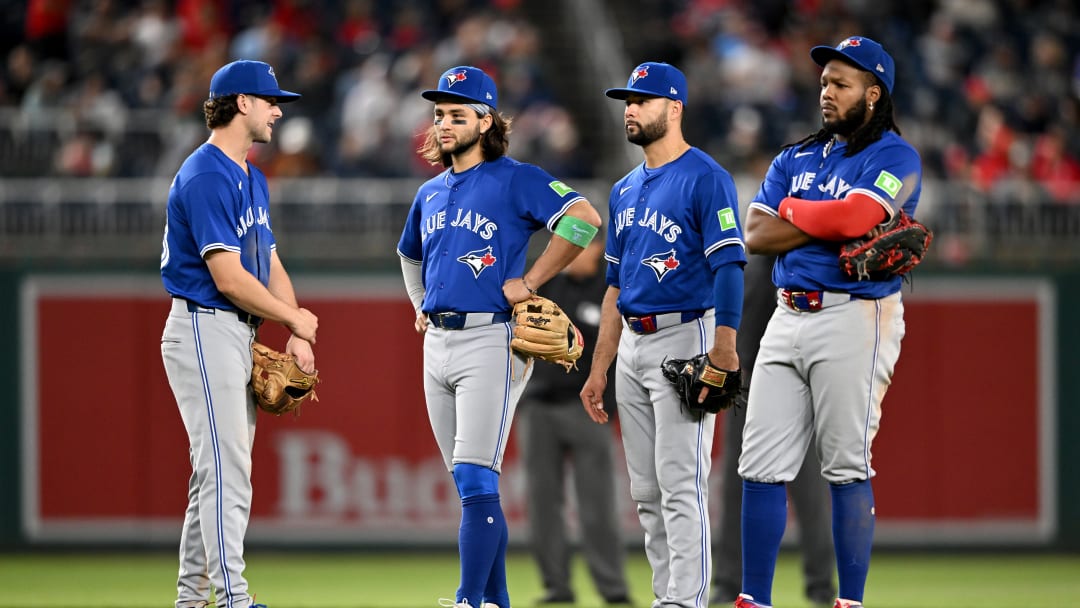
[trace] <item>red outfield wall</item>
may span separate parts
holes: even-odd
[[[940,282],[920,280],[915,292],[905,293],[907,332],[894,383],[885,401],[882,429],[873,447],[879,542],[900,544],[1040,544],[1052,538],[1056,523],[1054,416],[1056,394],[1053,292],[1049,283],[982,280]],[[25,393],[22,406],[23,530],[31,542],[177,542],[189,473],[186,437],[162,368],[159,341],[169,302],[154,278],[84,276],[27,278],[22,287],[22,353]],[[442,466],[426,419],[421,382],[421,338],[412,330],[412,312],[398,280],[345,276],[297,282],[304,304],[321,318],[316,360],[321,373],[320,402],[306,407],[300,417],[260,415],[255,447],[252,541],[340,543],[453,543],[459,511],[452,481]],[[524,539],[523,485],[512,438],[501,487],[513,537]],[[618,477],[622,522],[630,537],[640,534],[623,473]],[[263,340],[282,348],[286,333],[277,326],[262,330]],[[71,345],[95,356],[83,366],[72,366]],[[720,482],[714,469],[712,488],[715,498]]]

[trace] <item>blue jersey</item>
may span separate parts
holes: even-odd
[[[236,306],[217,289],[204,258],[211,251],[220,249],[239,253],[242,265],[264,285],[268,285],[271,252],[276,246],[269,218],[268,188],[265,176],[255,167],[248,163],[248,174],[214,145],[205,142],[187,158],[174,178],[169,192],[166,222],[160,268],[165,289],[172,295],[182,297],[203,306],[236,311]]]
[[[730,174],[705,153],[696,148],[691,148],[679,158],[655,169],[649,169],[642,163],[614,185],[609,198],[610,217],[605,257],[608,261],[607,283],[620,289],[617,305],[623,315],[640,315],[708,309],[714,306],[714,271],[723,264],[746,261],[735,186]]]
[[[894,132],[886,132],[881,138],[850,158],[843,156],[847,144],[839,141],[832,145],[827,142],[814,143],[804,149],[794,146],[784,149],[773,161],[751,207],[779,217],[778,209],[783,197],[792,196],[808,200],[839,200],[853,192],[864,194],[878,201],[891,218],[901,206],[908,214],[913,216],[921,193],[921,160],[916,150]],[[863,298],[876,299],[900,291],[902,278],[895,276],[879,281],[866,280],[858,281],[842,272],[837,259],[842,242],[815,240],[779,256],[773,270],[773,281],[778,287],[796,290],[822,290],[844,292]]]
[[[459,174],[449,169],[419,187],[398,245],[398,254],[404,259],[421,264],[425,296],[420,309],[425,313],[458,312],[502,312],[511,309],[501,289],[508,278],[523,276],[525,268],[527,247],[532,234],[545,227],[550,231],[570,206],[584,198],[579,194],[538,167],[503,156],[493,161],[487,161]]]

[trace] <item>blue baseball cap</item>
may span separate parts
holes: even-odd
[[[441,75],[437,89],[426,90],[421,93],[422,97],[434,102],[445,101],[456,101],[464,103],[480,103],[488,105],[494,110],[497,106],[497,90],[493,79],[480,69],[470,66],[458,66],[449,69]]]
[[[624,100],[632,94],[639,94],[657,97],[663,97],[679,101],[685,105],[687,101],[687,82],[684,74],[678,69],[670,64],[659,62],[647,62],[639,65],[631,72],[625,88],[613,88],[605,90],[605,95],[614,99]]]
[[[302,95],[280,89],[273,68],[267,63],[249,60],[238,60],[225,65],[217,70],[211,79],[209,99],[213,99],[237,94],[256,95],[275,98],[279,104],[298,100]]]
[[[836,47],[824,46],[816,46],[811,49],[810,56],[817,64],[823,67],[832,59],[840,59],[861,69],[872,73],[883,83],[891,95],[895,78],[895,68],[893,59],[878,42],[871,39],[859,36],[852,36],[840,42]]]

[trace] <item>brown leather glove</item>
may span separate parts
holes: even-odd
[[[569,372],[571,368],[576,368],[576,361],[581,357],[584,346],[584,339],[580,331],[564,311],[552,300],[539,296],[534,296],[529,299],[518,303],[514,309],[515,326],[513,330],[512,348],[522,354],[561,365]]]
[[[292,355],[280,352],[254,341],[252,347],[253,368],[251,378],[251,387],[258,405],[263,410],[276,415],[280,415],[287,412],[298,412],[298,408],[309,398],[313,401],[319,401],[314,389],[319,380],[317,370],[309,374],[300,369]]]

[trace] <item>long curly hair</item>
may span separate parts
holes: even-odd
[[[847,139],[847,146],[844,153],[846,157],[853,156],[881,138],[884,133],[891,131],[901,134],[894,117],[894,104],[888,89],[871,72],[864,72],[870,86],[875,85],[879,86],[881,90],[881,96],[875,103],[875,107],[869,121],[854,131]],[[802,139],[784,146],[784,148],[796,146],[801,150],[815,143],[828,142],[834,135],[824,127]]]
[[[206,100],[203,104],[203,110],[206,126],[212,130],[219,127],[223,127],[228,125],[239,111],[237,103],[237,99],[238,95],[230,95]]]
[[[492,125],[481,137],[480,143],[484,160],[489,161],[494,160],[506,154],[509,144],[509,138],[512,120],[496,111],[491,111]],[[450,153],[443,153],[439,145],[438,127],[433,124],[427,130],[424,142],[417,150],[421,157],[433,165],[441,165],[449,168],[452,164],[452,159]],[[478,112],[478,117],[483,117]]]

